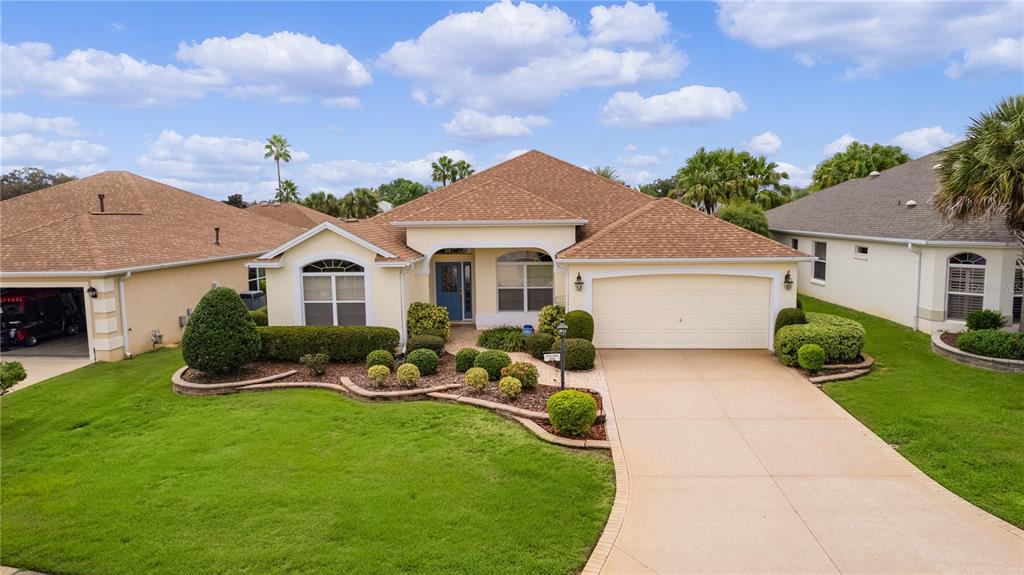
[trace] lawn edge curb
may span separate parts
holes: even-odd
[[[1024,361],[983,356],[966,352],[950,345],[941,340],[941,336],[947,331],[938,329],[931,337],[931,348],[936,354],[961,364],[997,372],[1010,373],[1024,373]]]

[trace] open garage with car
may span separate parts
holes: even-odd
[[[84,288],[78,287],[33,287],[29,288],[0,288],[0,345],[6,354],[35,356],[89,357],[90,350]]]

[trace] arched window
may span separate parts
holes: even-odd
[[[307,264],[302,270],[303,301],[305,325],[366,325],[365,287],[365,273],[363,267],[347,260],[335,259],[327,259]]]
[[[974,253],[960,253],[952,256],[948,259],[948,271],[946,319],[965,320],[969,314],[983,308],[984,300],[985,272],[986,259]]]
[[[554,280],[552,258],[544,253],[533,251],[513,251],[500,256],[497,261],[498,312],[515,312],[538,311],[544,306],[553,303]]]

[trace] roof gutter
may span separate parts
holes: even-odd
[[[784,256],[782,257],[755,257],[733,258],[616,258],[612,259],[568,258],[559,258],[554,261],[560,264],[584,264],[588,263],[599,264],[640,264],[663,263],[771,263],[806,262],[816,261],[817,257],[809,256]]]
[[[882,243],[904,244],[911,243],[924,246],[965,247],[1016,247],[1016,242],[980,241],[948,240],[929,240],[906,238],[896,238],[842,234],[836,233],[770,228],[772,232],[794,235],[802,235],[826,238],[871,241]]]
[[[260,255],[265,252],[252,252],[209,258],[165,263],[106,270],[87,270],[8,272],[0,271],[0,278],[41,277],[55,277],[76,276],[99,277],[122,274],[129,274],[133,272],[141,272],[173,268],[235,259],[250,258]]]

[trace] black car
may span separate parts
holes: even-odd
[[[78,314],[73,302],[67,300],[60,294],[54,294],[50,297],[14,296],[4,297],[0,309],[0,347],[6,349],[13,346],[33,346],[45,339],[67,335],[75,335],[84,329],[84,322],[76,318]]]

